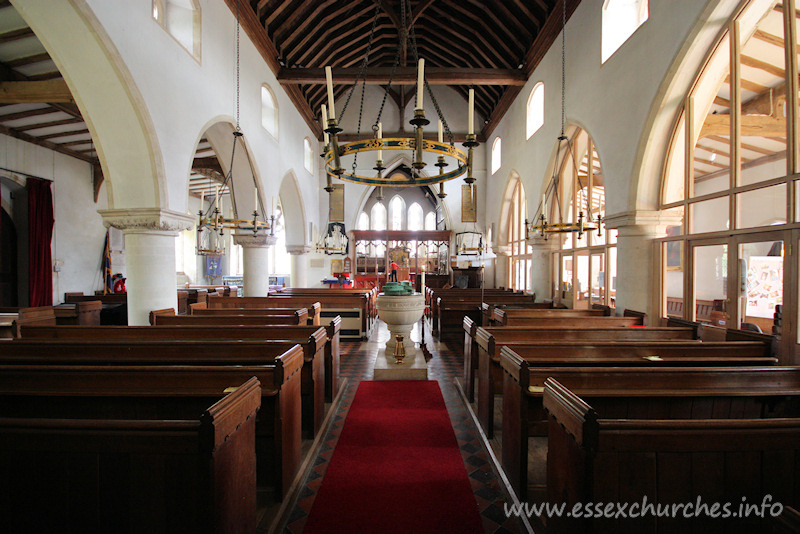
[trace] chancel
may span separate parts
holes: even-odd
[[[542,533],[800,532],[800,27],[800,0],[463,0],[64,0],[0,0],[0,509],[4,530],[16,532],[527,532]]]

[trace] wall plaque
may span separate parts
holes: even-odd
[[[345,222],[345,215],[344,192],[345,184],[333,184],[334,189],[329,196],[329,222]]]
[[[477,218],[476,199],[474,193],[474,187],[470,184],[465,184],[461,186],[462,196],[461,218],[461,222],[477,222]]]

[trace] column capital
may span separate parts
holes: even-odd
[[[559,248],[560,238],[556,236],[546,239],[542,236],[537,234],[526,239],[526,244],[536,249],[544,250],[545,249],[549,251]]]
[[[233,238],[235,245],[240,245],[244,248],[266,248],[273,245],[277,242],[277,235],[261,234],[253,235],[252,232],[242,234],[234,234]]]
[[[159,208],[127,208],[125,209],[115,209],[97,210],[103,219],[104,226],[117,228],[126,233],[162,233],[175,235],[179,232],[193,227],[195,223],[195,217],[185,213]]]
[[[619,236],[636,236],[659,237],[664,236],[667,227],[681,224],[683,217],[682,215],[673,211],[663,210],[638,210],[605,216],[604,221],[607,229],[619,229]]]
[[[511,254],[511,246],[509,245],[500,245],[494,247],[494,251],[497,256],[510,256]]]
[[[300,255],[307,254],[311,252],[311,245],[286,245],[287,254],[288,253],[291,255]]]

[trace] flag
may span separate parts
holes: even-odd
[[[113,284],[111,262],[111,256],[109,238],[109,234],[107,230],[102,261],[104,282],[103,294],[108,294],[113,293]]]

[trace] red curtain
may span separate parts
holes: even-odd
[[[51,244],[54,221],[51,182],[33,178],[27,178],[28,210],[29,254],[29,306],[52,306],[52,271]]]

